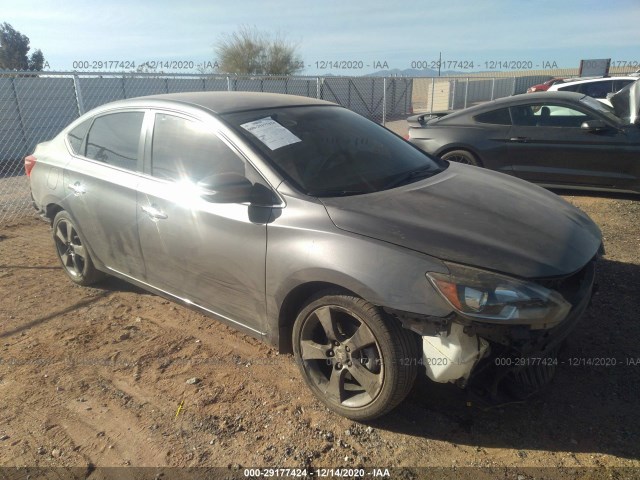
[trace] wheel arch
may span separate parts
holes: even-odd
[[[298,314],[311,297],[319,292],[326,290],[338,291],[344,294],[364,298],[356,292],[339,284],[328,281],[311,281],[304,283],[298,284],[287,293],[281,303],[278,313],[278,333],[277,346],[280,353],[292,353],[293,351],[291,334],[294,323]]]
[[[297,316],[309,299],[319,292],[326,290],[330,290],[363,299],[375,305],[381,305],[381,297],[365,285],[350,277],[342,278],[321,278],[325,275],[315,275],[310,278],[320,278],[320,280],[305,281],[299,282],[284,293],[275,297],[283,299],[278,302],[277,308],[278,328],[272,341],[281,353],[292,353],[291,332]]]
[[[70,216],[81,238],[83,243],[87,249],[90,256],[95,267],[99,270],[106,273],[107,271],[105,266],[102,262],[96,255],[90,244],[86,239],[83,232],[79,226],[75,217],[71,211],[60,204],[55,202],[52,202],[47,204],[44,210],[44,215],[49,221],[51,227],[53,228],[53,223],[56,216],[59,212],[64,211]]]
[[[468,152],[474,156],[480,167],[484,167],[484,161],[478,152],[475,148],[467,144],[451,144],[440,148],[435,154],[439,158],[448,153],[457,150],[462,150]]]
[[[53,225],[53,221],[56,215],[61,211],[65,210],[64,207],[57,203],[51,203],[47,204],[44,210],[44,214],[47,219],[48,219],[50,224]]]

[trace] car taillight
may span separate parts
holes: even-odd
[[[24,161],[25,163],[25,170],[27,177],[30,177],[31,173],[32,170],[36,163],[36,157],[32,155],[28,155],[30,156],[25,157]]]

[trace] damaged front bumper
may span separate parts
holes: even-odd
[[[508,378],[514,384],[522,387],[524,397],[542,387],[552,379],[557,363],[557,354],[559,346],[577,324],[590,302],[594,291],[596,258],[579,271],[566,277],[536,280],[541,285],[560,293],[572,306],[564,320],[550,328],[541,328],[529,325],[502,323],[490,323],[475,321],[455,313],[446,318],[418,317],[390,311],[408,328],[422,336],[422,363],[429,378],[438,383],[452,382],[464,387],[469,384],[480,385],[495,396],[501,382]]]

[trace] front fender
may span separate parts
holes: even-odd
[[[323,205],[287,198],[287,208],[275,221],[269,224],[266,267],[266,299],[269,336],[277,336],[278,321],[283,303],[290,292],[304,284],[318,282],[327,285],[334,285],[350,291],[373,304],[397,310],[433,316],[445,316],[451,312],[451,308],[432,287],[425,275],[428,271],[448,273],[447,268],[439,259],[396,245],[338,229],[331,221]],[[304,215],[298,212],[304,207]]]

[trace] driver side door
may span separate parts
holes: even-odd
[[[215,130],[215,125],[174,113],[155,111],[147,133],[145,153],[145,178],[141,180],[138,189],[138,227],[146,270],[146,282],[188,303],[196,305],[234,324],[260,334],[264,333],[265,303],[265,261],[267,220],[270,214],[270,207],[256,207],[246,203],[209,203],[200,196],[196,183],[207,176],[231,172],[242,174],[253,182],[261,181],[260,177],[250,164]],[[256,215],[256,209],[263,209],[260,215]]]
[[[542,184],[612,188],[627,184],[631,179],[634,150],[627,135],[611,124],[599,131],[580,128],[584,121],[603,120],[594,113],[576,106],[550,102],[511,106],[513,124],[509,136],[509,154],[515,175],[526,180]]]

